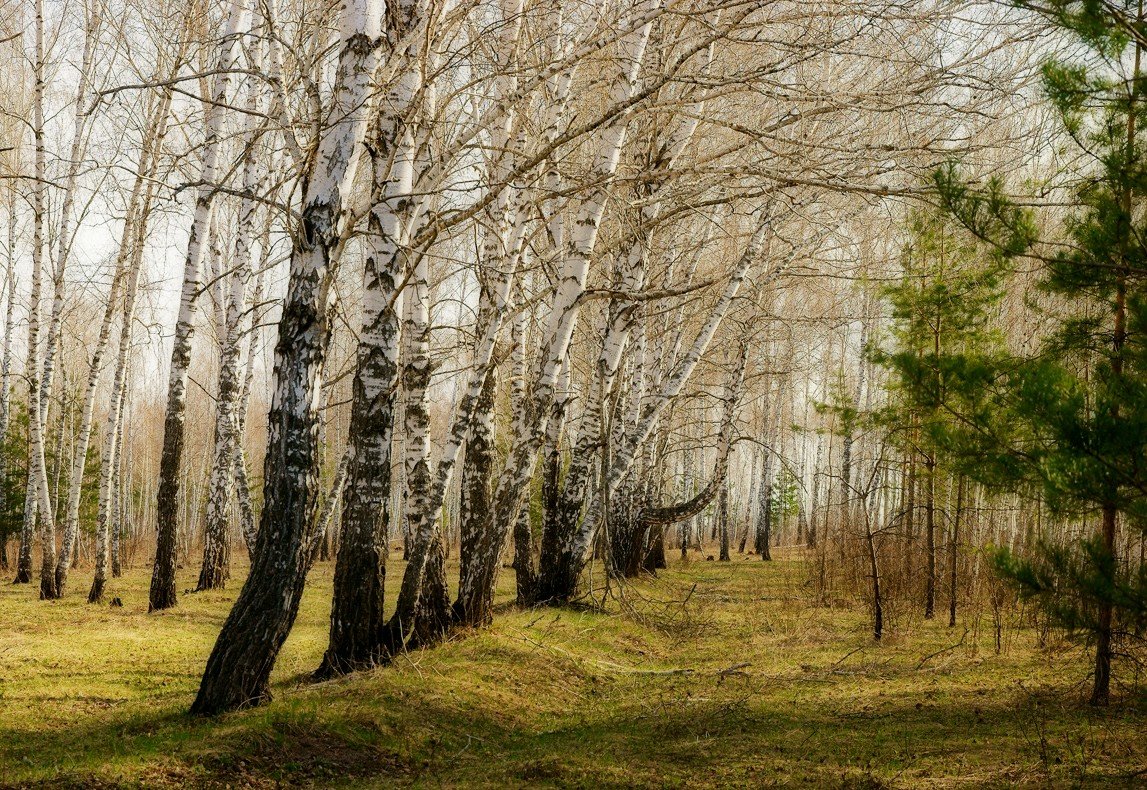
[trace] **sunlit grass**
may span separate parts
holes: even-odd
[[[768,563],[738,557],[732,564],[694,561],[632,585],[577,608],[518,611],[512,608],[512,570],[502,573],[499,611],[492,629],[460,635],[437,649],[402,656],[393,666],[316,686],[307,681],[325,646],[332,569],[321,564],[312,575],[298,620],[276,667],[273,704],[206,722],[186,717],[203,664],[240,584],[235,580],[225,592],[182,596],[177,610],[146,615],[147,571],[136,568],[114,584],[124,608],[87,605],[79,571],[66,599],[40,603],[29,586],[0,587],[0,784],[259,785],[377,786],[400,782],[418,785],[713,786],[802,783],[870,786],[1103,784],[1132,786],[1147,779],[1147,719],[1139,693],[1129,690],[1110,712],[1097,712],[1084,705],[1088,667],[1084,652],[1060,642],[1039,649],[1033,630],[1013,624],[1006,650],[997,656],[989,631],[908,618],[880,644],[872,642],[864,607],[814,608],[797,558]],[[397,587],[402,563],[394,561],[387,584]],[[193,586],[189,569],[179,589]]]

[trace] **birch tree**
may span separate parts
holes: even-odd
[[[188,370],[190,365],[196,306],[200,288],[200,274],[207,246],[218,179],[221,171],[219,159],[233,70],[239,56],[242,35],[248,23],[249,12],[245,0],[232,0],[226,24],[219,46],[215,80],[204,110],[204,135],[200,184],[197,189],[183,272],[183,279],[169,370],[168,391],[157,505],[157,543],[149,599],[149,612],[169,608],[177,603],[176,580],[178,511],[182,464]]]
[[[207,715],[256,704],[269,698],[269,679],[276,657],[296,617],[305,579],[317,500],[317,409],[328,337],[330,268],[336,264],[349,230],[350,191],[359,165],[372,102],[371,86],[382,52],[382,7],[373,0],[355,0],[340,7],[341,47],[332,96],[316,145],[302,199],[302,218],[291,255],[290,281],[279,326],[264,482],[264,500],[251,571],[209,657],[192,713]]]

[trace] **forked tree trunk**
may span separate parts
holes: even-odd
[[[513,445],[495,489],[491,511],[486,516],[482,532],[489,536],[473,575],[460,582],[455,617],[464,625],[480,625],[488,622],[492,614],[493,596],[500,567],[501,552],[511,525],[516,519],[543,444],[556,392],[556,384],[578,320],[581,302],[600,225],[609,194],[608,184],[616,171],[627,131],[628,113],[623,113],[604,129],[591,167],[595,186],[577,208],[575,221],[563,249],[558,281],[542,341],[542,351],[528,415],[516,415]],[[634,95],[652,23],[646,23],[622,38],[619,44],[622,66],[614,76],[611,96],[618,105]]]
[[[580,573],[589,559],[589,552],[602,516],[604,504],[628,476],[638,453],[648,438],[664,409],[681,391],[708,347],[737,295],[750,267],[761,256],[771,223],[766,216],[754,230],[713,311],[695,338],[693,344],[671,375],[643,408],[642,418],[626,436],[624,446],[618,449],[611,462],[609,475],[604,487],[591,502],[574,533],[564,540],[561,552],[547,573],[545,599],[554,602],[566,601],[574,593]],[[777,266],[757,283],[758,287],[779,276],[791,263],[791,258]],[[742,348],[740,367],[743,374],[745,352]]]

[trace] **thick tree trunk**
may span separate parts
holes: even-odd
[[[396,153],[398,125],[383,124],[372,148],[377,179],[387,172],[388,159],[395,159],[389,179],[374,183],[375,206],[370,216],[371,246],[364,264],[362,314],[352,399],[348,445],[347,481],[344,491],[340,539],[337,552],[328,648],[315,675],[321,678],[369,667],[385,656],[388,624],[383,612],[391,495],[391,459],[396,391],[399,381],[400,324],[395,306],[404,259],[399,246],[399,220],[394,203],[406,200],[412,186],[410,148]]]
[[[333,90],[332,123],[323,130],[303,197],[301,226],[294,237],[289,281],[275,354],[274,392],[269,417],[268,447],[265,462],[264,502],[251,570],[210,656],[192,712],[203,716],[261,703],[270,697],[269,680],[276,657],[295,620],[309,563],[310,538],[317,507],[319,398],[328,337],[330,275],[347,231],[344,204],[357,170],[371,103],[372,79],[381,49],[381,3],[361,0],[342,6],[342,50]]]
[[[494,430],[494,413],[497,383],[496,370],[491,369],[488,373],[476,406],[466,446],[461,478],[460,543],[460,579],[469,578],[474,572],[473,563],[479,560],[483,539],[482,529],[484,518],[490,507],[490,484],[493,465],[496,458]],[[528,514],[528,508],[522,508],[518,517],[524,512]]]

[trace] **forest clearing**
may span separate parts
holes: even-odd
[[[159,618],[145,615],[146,575],[134,570],[125,576],[124,607],[93,610],[77,600],[53,605],[47,614],[6,586],[0,593],[0,616],[20,624],[21,637],[0,653],[0,763],[5,769],[0,786],[343,787],[420,786],[742,787],[746,786],[947,787],[1141,786],[1147,774],[1147,701],[1141,693],[1106,711],[1086,707],[1087,654],[1051,635],[1041,644],[1028,612],[1007,612],[1000,653],[995,652],[993,616],[986,606],[969,613],[957,628],[905,614],[895,637],[873,644],[865,612],[852,605],[817,606],[810,598],[806,564],[787,550],[771,565],[745,555],[728,564],[692,559],[627,589],[622,600],[607,596],[605,605],[500,612],[493,628],[405,655],[386,668],[323,683],[308,680],[325,647],[330,568],[318,568],[273,679],[274,701],[259,709],[201,722],[185,715],[207,653],[234,592],[201,593]],[[502,585],[499,607],[513,599],[510,586]]]

